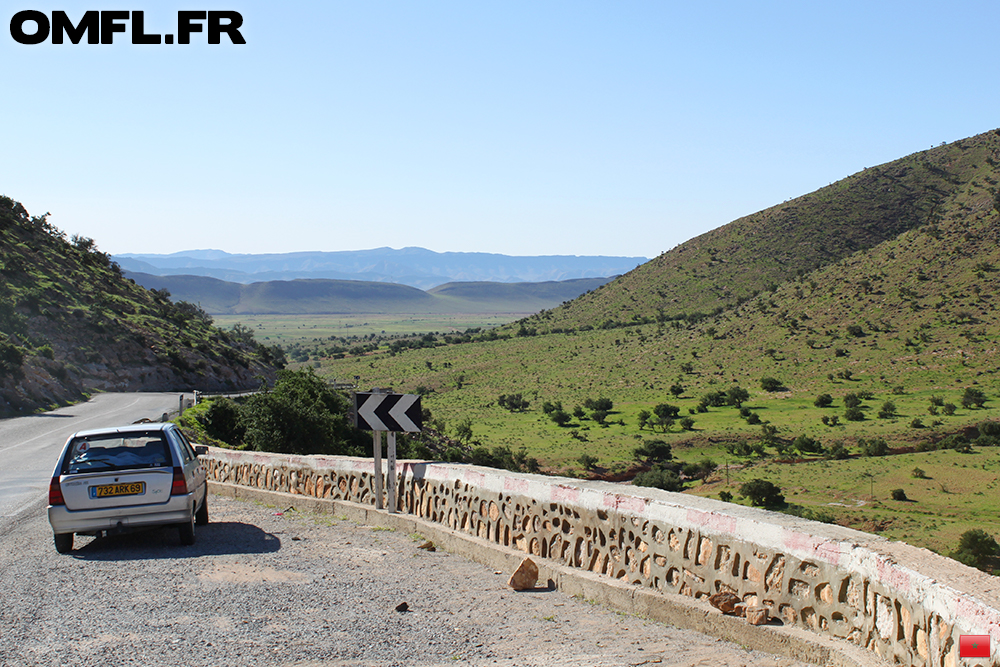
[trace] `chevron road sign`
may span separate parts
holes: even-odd
[[[420,432],[422,427],[422,417],[420,396],[415,394],[405,394],[358,392],[355,396],[355,427],[364,430],[398,432]]]

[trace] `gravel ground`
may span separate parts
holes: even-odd
[[[761,653],[690,631],[619,614],[554,591],[513,593],[506,585],[507,576],[445,552],[421,550],[423,538],[356,524],[334,516],[304,513],[211,496],[211,524],[199,529],[195,546],[181,547],[175,528],[99,538],[78,537],[72,555],[56,554],[43,509],[0,532],[0,664],[10,667],[42,665],[124,665],[221,666],[292,665],[301,667],[469,665],[536,666],[710,665],[714,667],[807,667],[802,663]],[[409,611],[395,610],[404,601]]]

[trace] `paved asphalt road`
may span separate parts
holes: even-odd
[[[88,402],[46,413],[0,421],[0,530],[19,516],[37,507],[43,507],[47,501],[48,484],[59,452],[69,435],[79,430],[129,424],[142,418],[158,419],[163,413],[177,410],[181,393],[128,393],[124,394],[98,394]]]

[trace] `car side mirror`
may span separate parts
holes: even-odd
[[[197,456],[201,456],[209,454],[209,450],[208,446],[196,444],[194,447],[195,452]]]

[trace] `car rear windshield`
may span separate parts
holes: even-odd
[[[104,435],[75,438],[71,443],[68,454],[63,464],[63,474],[172,466],[172,462],[167,446],[160,433],[144,434],[131,433],[127,434]]]

